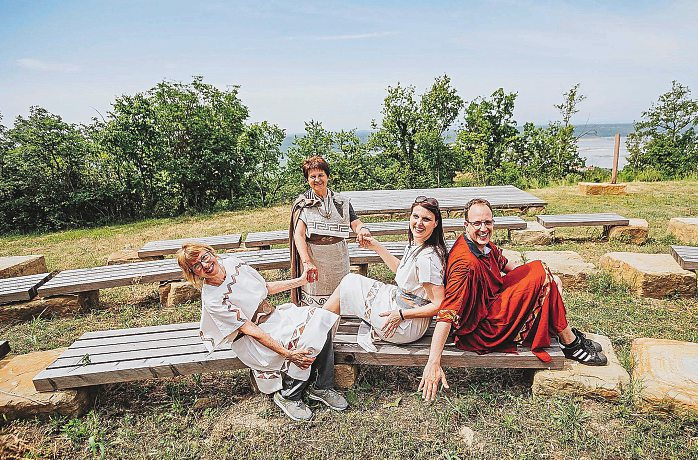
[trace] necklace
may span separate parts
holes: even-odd
[[[315,196],[321,201],[321,205],[318,209],[318,211],[323,218],[328,219],[330,218],[332,213],[331,204],[331,199],[330,192],[328,189],[327,194],[324,198],[319,197],[318,195],[313,192]]]

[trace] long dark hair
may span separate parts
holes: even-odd
[[[435,198],[419,196],[411,206],[410,211],[410,217],[413,210],[416,206],[420,206],[434,214],[437,224],[429,238],[425,242],[423,248],[428,246],[433,248],[445,269],[446,265],[448,251],[447,251],[445,243],[442,218],[438,202]],[[410,246],[413,242],[413,235],[408,225],[408,239]],[[420,249],[415,256],[422,251]]]

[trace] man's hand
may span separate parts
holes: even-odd
[[[431,401],[435,400],[439,387],[440,382],[446,390],[449,388],[445,374],[439,363],[428,362],[424,369],[422,377],[417,391],[422,391],[423,400],[427,401]]]
[[[315,357],[310,356],[312,352],[304,348],[300,349],[295,349],[291,351],[287,357],[288,360],[302,369],[306,369],[315,361]]]

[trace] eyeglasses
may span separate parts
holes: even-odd
[[[466,222],[476,228],[482,227],[483,223],[486,227],[490,227],[494,225],[494,221],[493,220],[475,221],[471,222],[466,220]]]
[[[439,205],[438,201],[434,198],[427,197],[422,195],[421,195],[417,197],[416,198],[414,202],[415,204],[426,203],[434,207],[438,208],[440,206]]]
[[[192,271],[199,271],[203,268],[203,264],[209,265],[213,260],[214,258],[213,254],[209,251],[207,251],[201,256],[200,256],[199,260],[192,265],[191,268]]]

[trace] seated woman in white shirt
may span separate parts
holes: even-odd
[[[285,291],[308,284],[307,270],[298,278],[282,281],[266,282],[258,272],[233,255],[218,257],[212,247],[194,243],[184,244],[177,254],[177,259],[186,279],[200,289],[202,302],[200,336],[209,353],[219,349],[231,349],[244,364],[251,368],[259,390],[267,394],[274,393],[274,402],[293,420],[310,420],[314,414],[302,401],[303,392],[307,389],[307,398],[320,401],[336,410],[344,410],[348,405],[343,396],[334,390],[334,353],[332,343],[332,330],[339,317],[335,313],[318,308],[300,307],[287,303],[274,307],[267,300],[268,295]],[[311,374],[317,375],[313,387],[308,384]]]
[[[362,320],[356,341],[367,351],[376,351],[373,341],[382,340],[394,343],[408,343],[420,339],[426,331],[433,317],[438,311],[444,296],[443,276],[447,255],[443,232],[442,220],[437,199],[419,196],[411,206],[408,237],[409,241],[401,260],[394,256],[379,242],[371,237],[364,237],[363,247],[374,250],[394,273],[397,285],[387,284],[356,274],[349,274],[345,276],[339,286],[329,298],[324,308],[338,314],[359,316]]]

